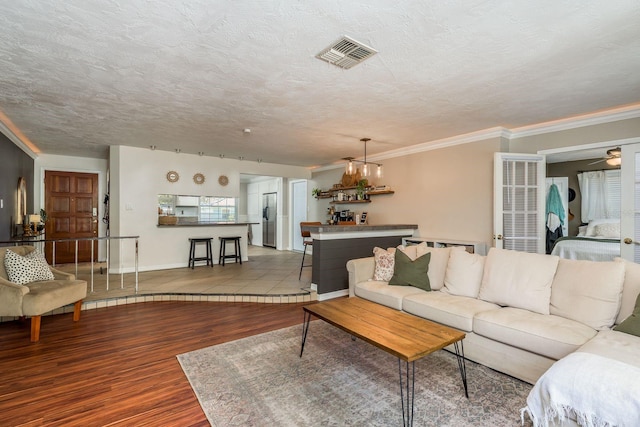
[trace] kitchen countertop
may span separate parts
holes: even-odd
[[[318,233],[330,233],[353,232],[387,231],[388,230],[415,229],[419,227],[415,224],[392,224],[370,225],[336,225],[325,224],[321,225],[313,225],[303,226],[302,228],[311,232]]]
[[[393,235],[408,236],[412,236],[414,232],[419,227],[415,224],[392,224],[370,225],[334,225],[325,224],[321,225],[310,225],[302,226],[302,230],[308,231],[313,239],[318,240],[326,240],[349,239],[354,238],[358,239],[372,237],[395,236]]]
[[[165,228],[186,227],[193,227],[214,226],[240,226],[254,224],[259,224],[255,222],[191,222],[193,223],[162,224],[158,224],[157,227]]]

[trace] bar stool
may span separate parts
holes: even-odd
[[[190,249],[188,267],[194,269],[196,261],[206,261],[208,267],[210,264],[213,268],[212,251],[212,243],[213,237],[207,238],[189,238],[190,244]],[[202,257],[196,257],[195,255],[196,245],[201,243],[205,245],[206,251],[206,256]]]
[[[304,247],[303,251],[303,255],[300,268],[299,276],[299,280],[301,279],[301,275],[303,267],[311,267],[311,264],[305,266],[304,262],[306,254],[306,250],[308,246],[313,246],[313,239],[309,239],[311,236],[310,232],[302,230],[303,226],[313,225],[314,226],[323,224],[320,222],[300,222],[301,230],[301,235],[303,239],[303,243]]]
[[[235,259],[235,262],[242,264],[240,242],[241,236],[233,236],[229,237],[219,237],[220,243],[219,262],[223,267],[225,264],[225,259],[229,259],[231,258]],[[226,254],[226,246],[227,242],[234,242],[234,254]]]

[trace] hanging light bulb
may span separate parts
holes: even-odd
[[[362,138],[360,141],[364,143],[364,155],[363,160],[357,160],[352,157],[346,157],[342,159],[348,161],[345,167],[345,173],[348,175],[353,175],[358,171],[354,163],[361,163],[363,164],[360,176],[364,178],[373,175],[373,165],[376,165],[377,167],[375,174],[376,178],[383,178],[383,170],[381,164],[373,163],[367,163],[367,157],[366,146],[368,141],[370,141],[370,138]]]
[[[348,175],[353,175],[355,172],[355,167],[352,160],[350,158],[347,164],[346,163],[345,173]]]

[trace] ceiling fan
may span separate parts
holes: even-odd
[[[620,166],[621,162],[621,150],[619,146],[615,148],[609,149],[606,153],[607,155],[601,159],[588,164],[593,165],[601,162],[605,162],[611,166]]]

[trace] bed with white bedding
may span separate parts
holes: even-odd
[[[578,236],[562,237],[556,241],[551,253],[565,259],[600,261],[610,261],[620,256],[620,224],[619,219],[600,219],[593,220],[586,226],[581,226]]]
[[[600,261],[611,261],[620,256],[620,239],[605,239],[593,237],[562,237],[556,241],[551,253],[565,259]]]

